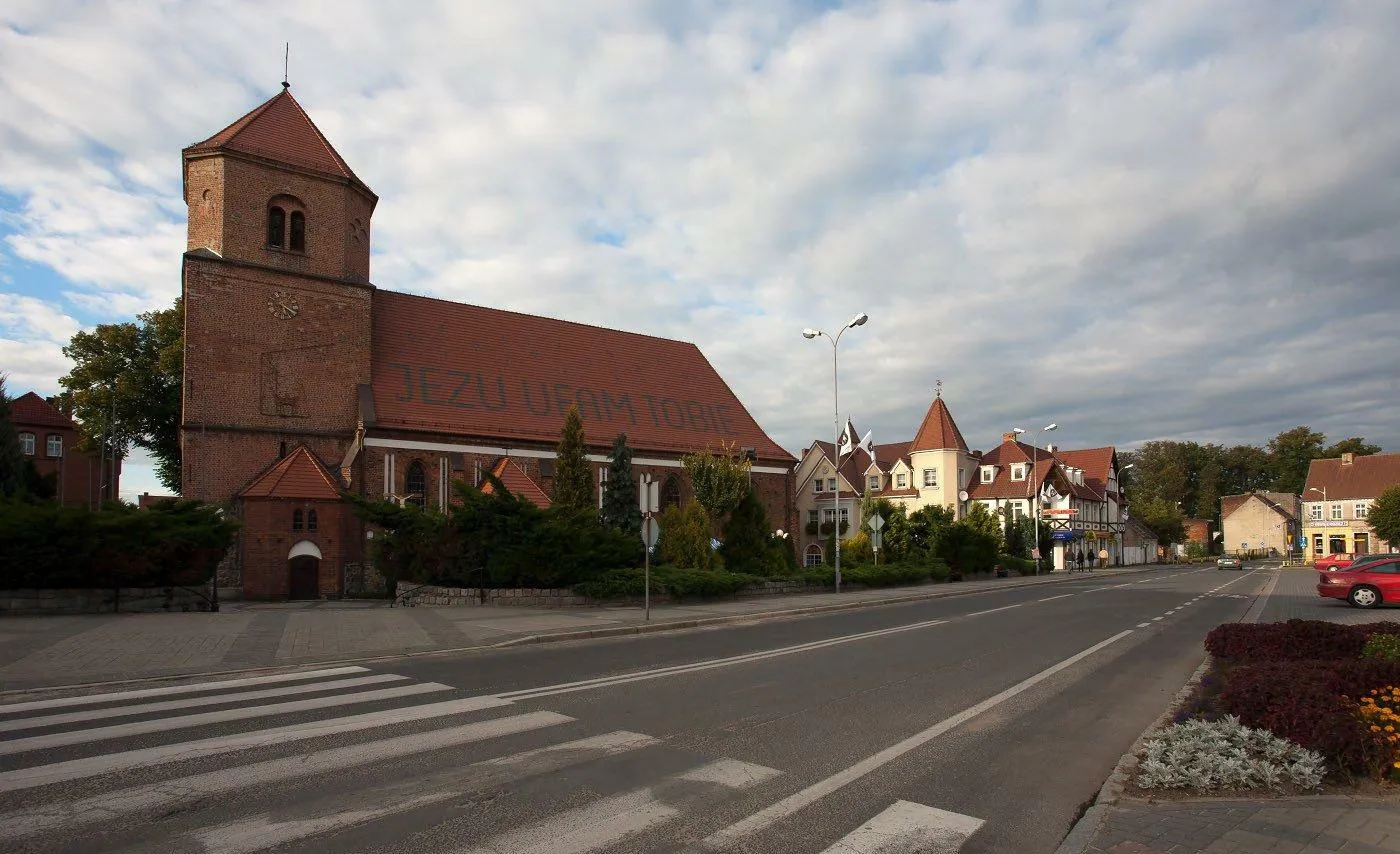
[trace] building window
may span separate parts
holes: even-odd
[[[294,510],[292,516],[292,531],[302,531],[304,528],[304,511],[299,508]]]
[[[1329,553],[1334,554],[1346,553],[1347,547],[1345,534],[1333,534],[1328,536],[1328,545]]]
[[[822,513],[823,522],[824,524],[833,522],[836,518],[834,509],[830,508],[823,508]]]
[[[406,501],[413,503],[420,507],[425,506],[426,480],[425,470],[421,462],[416,460],[411,463],[406,472],[405,483]]]
[[[1369,504],[1366,502],[1357,502],[1354,507],[1354,518],[1359,519],[1364,519],[1368,517]]]
[[[849,509],[843,506],[839,511],[839,517],[841,525],[847,525],[849,521]]]
[[[280,248],[284,247],[285,211],[281,207],[274,205],[269,207],[267,218],[267,246]]]
[[[923,487],[934,488],[938,487],[937,476],[937,469],[923,469],[922,473]]]
[[[828,479],[828,491],[837,492],[837,478],[833,477]]]
[[[818,494],[823,491],[824,483],[824,478],[816,478],[813,482],[813,493]]]
[[[1333,520],[1342,520],[1343,516],[1343,509],[1342,504],[1331,504],[1331,513],[1330,518]]]
[[[659,503],[662,509],[669,507],[680,507],[680,490],[679,479],[674,475],[668,475],[662,485],[659,498]]]
[[[809,524],[816,524],[818,521],[818,511],[815,509],[809,509],[808,512],[807,519]]]
[[[1313,521],[1321,521],[1323,517],[1323,509],[1321,504],[1314,503],[1310,505],[1309,509],[1310,519]]]
[[[872,475],[868,477],[868,485],[870,490],[877,491],[880,489],[880,475]]]
[[[1324,554],[1323,541],[1323,536],[1320,534],[1313,534],[1313,551],[1315,556],[1321,556]]]
[[[1011,479],[1014,481],[1023,481],[1026,477],[1026,468],[1025,464],[1016,464],[1011,467]]]
[[[23,432],[19,434],[19,440],[22,452],[25,456],[35,456],[36,437],[33,433]]]
[[[306,531],[316,531],[318,526],[317,513],[316,509],[311,509],[307,511],[306,522]]]
[[[57,458],[63,456],[63,436],[55,434],[49,434],[46,439],[46,453],[48,457]]]
[[[994,468],[990,466],[985,466],[980,469],[981,475],[981,483],[991,483],[994,478]]]
[[[902,489],[907,487],[907,474],[901,473],[896,475],[896,487]]]
[[[804,555],[804,565],[808,567],[820,566],[823,562],[823,552],[822,547],[816,544],[811,544],[806,549]]]
[[[290,215],[289,244],[292,251],[305,252],[305,218],[303,213],[299,211],[293,211]]]

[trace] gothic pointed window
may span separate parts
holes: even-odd
[[[284,246],[285,214],[283,208],[275,205],[269,207],[267,219],[267,246],[280,248]]]
[[[306,524],[306,531],[316,531],[318,526],[317,512],[314,508],[307,511]]]
[[[292,531],[300,531],[304,529],[304,511],[299,508],[294,510],[292,516]]]
[[[290,215],[289,242],[289,248],[294,251],[305,252],[305,217],[301,211],[293,211]]]
[[[411,463],[406,472],[405,483],[405,496],[408,501],[421,507],[425,506],[426,484],[426,472],[421,462],[415,460]]]
[[[659,503],[661,508],[674,507],[680,508],[680,490],[679,481],[675,475],[669,475],[662,484],[659,497]]]

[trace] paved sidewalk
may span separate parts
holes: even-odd
[[[1387,798],[1359,798],[1328,796],[1247,799],[1206,798],[1156,803],[1132,798],[1130,787],[1121,798],[1112,796],[1112,779],[1100,797],[1100,805],[1093,807],[1060,847],[1058,854],[1184,854],[1188,852],[1243,854],[1279,854],[1283,852],[1355,852],[1359,854],[1400,851],[1400,791]],[[1363,611],[1320,600],[1313,587],[1318,573],[1310,568],[1291,567],[1277,570],[1277,582],[1262,610],[1262,620],[1315,619],[1353,624],[1397,618],[1394,610]]]
[[[1087,575],[1057,573],[1035,578],[1013,578],[896,588],[746,598],[653,607],[650,624],[644,621],[641,607],[608,607],[553,609],[509,606],[461,607],[389,607],[386,601],[279,603],[225,603],[219,613],[178,613],[13,617],[0,618],[0,691],[4,691],[349,660],[383,656],[625,634],[864,607],[1002,589],[1171,569],[1155,565],[1101,570]]]

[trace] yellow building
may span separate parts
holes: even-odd
[[[1367,520],[1370,506],[1380,494],[1391,487],[1400,486],[1400,453],[1392,453],[1358,456],[1348,453],[1339,458],[1314,460],[1310,465],[1303,496],[1303,534],[1309,555],[1314,559],[1331,554],[1363,554],[1380,551],[1400,551],[1400,543],[1379,542]]]

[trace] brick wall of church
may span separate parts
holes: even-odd
[[[342,573],[346,562],[359,560],[357,527],[348,509],[337,503],[280,500],[276,499],[253,499],[244,502],[243,513],[244,532],[242,538],[242,583],[244,595],[250,598],[285,598],[290,594],[289,551],[300,541],[314,542],[322,555],[318,571],[319,595],[338,596],[342,594]],[[297,508],[303,511],[303,530],[293,530],[293,513]],[[304,529],[309,512],[314,509],[317,515],[317,529],[312,531]]]

